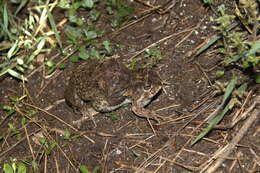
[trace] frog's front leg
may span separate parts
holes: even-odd
[[[127,98],[125,99],[120,103],[113,105],[110,104],[108,98],[101,98],[103,99],[98,99],[92,102],[92,107],[93,107],[95,111],[104,113],[111,112],[118,109],[124,105],[127,104],[131,103],[131,100]]]
[[[92,108],[88,106],[84,106],[84,107],[80,109],[80,111],[82,115],[82,117],[78,120],[73,121],[72,123],[78,127],[76,128],[81,128],[83,122],[87,121],[87,120],[91,119],[94,124],[95,128],[97,126],[95,121],[94,119],[94,115],[98,114],[99,112],[96,111]]]

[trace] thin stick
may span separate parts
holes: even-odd
[[[23,104],[24,104],[40,111],[45,113],[50,116],[63,123],[69,127],[70,128],[77,132],[79,132],[79,130],[75,128],[71,125],[66,122],[53,114],[52,114],[49,112],[34,105],[32,105],[28,103],[23,102]],[[94,143],[96,142],[89,137],[85,135],[82,136],[84,137],[90,141],[90,142]]]

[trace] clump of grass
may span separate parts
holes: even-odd
[[[104,2],[97,0],[81,0],[77,1],[63,0],[58,2],[40,1],[30,4],[30,7],[26,9],[29,15],[24,19],[20,20],[18,15],[24,7],[28,5],[30,1],[0,1],[0,39],[4,41],[0,45],[0,50],[2,61],[0,65],[0,76],[8,74],[18,79],[27,81],[25,74],[35,69],[35,61],[42,63],[47,67],[47,75],[49,75],[57,69],[64,69],[64,65],[61,63],[56,63],[48,58],[44,58],[42,62],[37,60],[39,54],[49,54],[56,46],[61,54],[67,54],[68,52],[64,51],[64,44],[61,39],[61,33],[64,33],[66,38],[66,44],[70,44],[74,45],[74,51],[79,51],[78,56],[81,59],[96,58],[101,58],[107,56],[111,56],[113,52],[112,50],[113,46],[109,41],[97,41],[102,37],[104,32],[96,28],[96,24],[98,23],[101,13],[98,9],[98,4],[103,3],[107,8],[107,10],[111,19],[112,26],[116,27],[125,22],[133,11],[133,7],[128,6],[125,2],[114,0]],[[52,13],[56,8],[60,8],[64,10],[68,21],[60,31]],[[14,13],[7,8],[13,5],[14,2],[18,6]],[[72,61],[76,61],[75,56]]]
[[[225,56],[225,60],[224,61],[226,66],[232,65],[236,65],[240,66],[245,69],[248,68],[257,66],[260,60],[258,55],[257,54],[259,51],[259,41],[256,41],[254,35],[255,37],[257,31],[256,30],[252,33],[253,39],[253,40],[248,39],[248,35],[246,31],[238,31],[236,30],[228,31],[228,27],[231,25],[232,21],[235,17],[234,15],[229,15],[225,13],[225,6],[221,5],[218,10],[221,15],[218,19],[213,20],[219,25],[215,27],[215,30],[219,31],[222,36],[222,41],[221,39],[220,45],[223,47],[218,51],[221,53]],[[253,16],[248,14],[248,15],[244,14],[247,16],[248,20],[246,26],[252,25],[252,29],[253,28],[257,27],[254,25],[258,25],[257,22],[252,22],[257,20],[255,14],[253,18]],[[252,11],[258,9],[253,9],[250,7],[248,7],[247,11]],[[254,14],[256,13],[255,11]]]
[[[256,39],[257,33],[259,29],[259,22],[260,18],[259,13],[259,9],[256,0],[240,0],[236,8],[236,15],[226,13],[226,9],[224,5],[221,5],[218,7],[219,17],[215,19],[211,18],[217,25],[213,28],[219,33],[218,36],[213,37],[209,44],[199,51],[199,53],[204,50],[210,45],[218,41],[219,47],[219,53],[223,55],[223,60],[225,67],[229,67],[234,68],[238,67],[244,72],[250,70],[251,72],[248,80],[244,80],[242,76],[233,76],[231,80],[226,84],[217,81],[215,86],[220,86],[220,90],[216,90],[215,92],[224,93],[222,102],[215,116],[208,121],[208,127],[201,133],[198,136],[192,143],[192,145],[196,143],[206,135],[223,119],[225,114],[232,109],[236,105],[240,106],[241,104],[240,100],[245,97],[245,93],[248,87],[248,83],[252,83],[253,80],[256,84],[260,84],[260,75],[259,70],[260,55],[259,57],[260,49],[260,41]],[[245,27],[238,30],[232,28],[238,25],[234,25],[236,19],[240,20],[238,21]],[[224,75],[225,71],[218,72],[219,77]]]

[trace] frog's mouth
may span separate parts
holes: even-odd
[[[141,96],[140,95],[140,99],[139,97],[136,102],[137,102],[140,107],[144,107],[146,106],[151,102],[157,98],[160,93],[160,92],[162,88],[161,86],[156,86],[149,89],[150,90],[145,90]]]

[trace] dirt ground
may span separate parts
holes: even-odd
[[[44,68],[38,68],[36,72],[29,75],[29,83],[23,83],[7,76],[0,81],[0,90],[1,106],[10,104],[9,97],[27,95],[27,99],[23,100],[21,105],[15,105],[21,112],[9,117],[5,118],[0,125],[0,135],[12,134],[8,125],[11,120],[18,127],[21,134],[20,141],[11,136],[0,141],[0,163],[10,162],[10,158],[30,161],[35,160],[39,165],[39,172],[65,172],[70,173],[77,172],[80,164],[85,164],[91,171],[96,165],[101,167],[100,172],[143,172],[178,173],[199,172],[206,168],[207,164],[217,159],[212,157],[217,150],[222,148],[231,141],[246,121],[242,121],[232,128],[224,130],[214,130],[202,140],[193,146],[189,144],[207,125],[202,123],[218,106],[221,102],[222,96],[215,96],[212,85],[216,79],[215,72],[223,68],[219,64],[222,60],[221,56],[216,54],[213,46],[204,53],[197,57],[191,56],[203,42],[215,34],[208,16],[215,16],[200,0],[189,0],[173,1],[161,0],[154,4],[159,5],[166,4],[166,8],[171,7],[167,13],[161,15],[158,10],[148,14],[141,20],[117,32],[113,31],[105,20],[99,26],[106,29],[106,36],[111,42],[121,44],[124,48],[119,48],[114,52],[125,62],[133,58],[142,58],[143,50],[154,44],[161,51],[163,58],[155,68],[161,76],[162,80],[168,83],[160,94],[147,108],[152,109],[169,119],[159,124],[136,116],[131,112],[130,105],[113,112],[94,116],[98,127],[94,127],[92,120],[85,122],[79,131],[72,126],[72,121],[80,119],[64,101],[65,79],[67,74],[73,67],[72,63],[67,62],[65,71],[57,71],[50,78],[44,78],[43,74]],[[260,172],[259,158],[260,148],[259,119],[252,125],[230,155],[223,162],[215,172],[231,173]],[[43,135],[51,141],[55,141],[57,145],[48,153],[42,154],[43,147],[37,142],[37,135]],[[26,124],[26,128],[21,126],[21,118],[25,109],[33,109],[39,111]],[[228,124],[238,109],[236,107],[220,124]],[[64,139],[64,130],[70,131],[72,136],[81,134],[79,138]],[[146,7],[139,3],[133,1],[132,5],[136,6],[137,15]],[[228,71],[222,80],[230,79],[233,71]],[[249,100],[244,107],[245,110],[252,104],[253,100]],[[6,117],[6,113],[1,111],[0,119]],[[111,118],[113,113],[117,118]],[[63,59],[62,55],[56,59]],[[226,6],[230,6],[227,0]],[[33,172],[31,167],[29,172]]]

